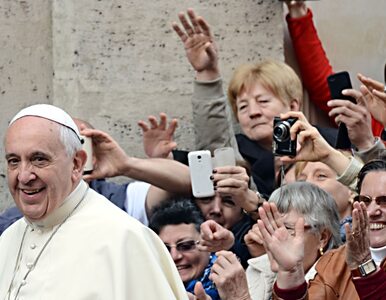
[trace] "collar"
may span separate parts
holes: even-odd
[[[370,247],[370,249],[371,255],[375,262],[377,266],[379,266],[386,256],[386,246],[378,248],[374,248]]]
[[[67,216],[72,212],[78,203],[82,200],[85,193],[88,187],[86,182],[81,180],[77,187],[68,195],[61,206],[57,208],[46,217],[41,220],[35,221],[30,221],[26,218],[24,218],[27,224],[34,229],[49,229],[59,224],[64,221]]]

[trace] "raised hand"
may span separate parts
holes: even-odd
[[[289,13],[292,18],[299,18],[305,16],[307,13],[307,8],[304,2],[305,1],[301,1],[297,0],[298,1],[290,0],[286,0],[285,3],[287,5]]]
[[[251,298],[249,293],[247,281],[245,272],[243,268],[235,254],[231,252],[227,251],[221,251],[216,253],[217,259],[212,267],[210,276],[209,278],[215,283],[221,299],[224,300],[231,300],[235,299],[242,300],[250,300]]]
[[[270,257],[277,265],[278,271],[291,272],[295,269],[303,269],[304,247],[304,218],[299,218],[295,225],[295,231],[294,236],[290,234],[284,225],[282,218],[279,213],[275,204],[273,203],[265,202],[259,209],[260,220],[258,220],[258,226],[262,236],[265,248]]]
[[[367,261],[371,258],[370,248],[369,229],[369,224],[366,207],[365,203],[354,202],[354,208],[352,214],[352,228],[350,228],[349,224],[345,224],[346,238],[346,262],[350,269],[355,269],[361,264]]]
[[[350,141],[360,150],[365,150],[370,148],[374,143],[374,138],[371,126],[371,116],[366,104],[366,99],[362,93],[353,89],[347,89],[341,92],[346,96],[350,96],[356,99],[356,104],[348,100],[342,100],[336,99],[328,101],[327,105],[332,108],[328,115],[331,117],[335,117],[335,121],[338,125],[341,122],[345,123],[347,128]]]
[[[198,246],[199,250],[203,251],[214,252],[222,250],[228,250],[233,246],[234,242],[234,237],[233,233],[216,222],[212,220],[208,220],[200,225],[201,237],[200,243]]]
[[[252,257],[257,257],[262,255],[265,254],[265,250],[263,240],[257,223],[252,226],[252,227],[244,237],[244,240],[249,252],[250,253]]]
[[[175,22],[172,23],[173,28],[183,43],[186,53],[187,58],[194,69],[198,72],[197,79],[208,80],[215,79],[219,77],[217,48],[209,26],[203,18],[196,15],[193,9],[188,9],[187,13],[190,23],[184,13],[180,12],[178,15],[183,29]]]
[[[172,158],[172,154],[171,151],[176,148],[177,144],[173,139],[174,133],[177,127],[177,119],[172,119],[167,127],[167,115],[164,113],[160,113],[160,120],[158,124],[156,117],[151,115],[148,119],[150,126],[144,121],[141,120],[137,123],[142,130],[143,134],[143,140],[144,150],[147,156],[153,158]]]
[[[90,180],[102,178],[111,177],[122,175],[123,170],[122,172],[121,168],[124,164],[130,158],[114,139],[109,135],[102,131],[94,129],[82,129],[81,134],[88,137],[91,137],[93,142],[93,150],[96,161],[92,173],[84,176],[84,180]]]
[[[385,128],[386,126],[386,99],[385,86],[384,84],[373,79],[365,76],[361,74],[358,74],[358,79],[364,84],[360,88],[360,90],[363,95],[367,105],[367,107],[371,114],[378,122],[382,123]]]

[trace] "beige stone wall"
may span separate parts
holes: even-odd
[[[0,85],[1,91],[0,111],[3,117],[0,122],[1,132],[5,131],[8,120],[22,107],[39,102],[51,103],[62,107],[72,115],[89,120],[96,127],[111,133],[129,153],[143,157],[140,131],[136,124],[139,119],[164,111],[171,117],[178,117],[180,121],[176,136],[180,149],[193,149],[192,119],[190,101],[194,73],[185,58],[183,47],[171,28],[171,22],[175,20],[179,11],[192,7],[211,24],[220,48],[222,73],[227,81],[235,66],[243,62],[259,60],[264,57],[283,59],[283,28],[281,3],[276,0],[208,1],[194,0],[149,1],[63,0],[38,0],[30,1],[0,0],[0,25],[3,33],[0,38],[2,44]],[[5,185],[5,168],[0,169],[0,211],[11,203]],[[2,152],[0,162],[4,165]]]
[[[8,123],[14,114],[21,108],[28,105],[41,102],[52,103],[52,75],[53,71],[52,60],[52,44],[51,5],[49,1],[43,0],[26,1],[4,0],[0,0],[0,26],[1,30],[0,41],[1,46],[0,63],[0,108],[1,116],[0,123],[1,141]],[[4,152],[2,142],[0,153],[0,210],[11,203],[6,184],[5,175]]]

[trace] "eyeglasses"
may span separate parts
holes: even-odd
[[[191,251],[195,249],[197,244],[199,244],[199,241],[192,240],[188,240],[186,241],[182,241],[176,244],[172,245],[165,244],[166,247],[169,252],[170,252],[173,247],[175,247],[177,251],[182,252],[186,252]]]
[[[295,228],[285,224],[286,225],[284,225],[290,235],[294,236],[295,234]],[[305,232],[311,229],[313,227],[310,225],[304,225],[304,232]]]
[[[373,200],[375,201],[377,205],[381,206],[386,207],[386,196],[384,195],[379,196],[375,197],[371,197],[367,195],[358,195],[354,197],[354,201],[363,202],[364,202],[366,206],[369,206],[370,204]]]

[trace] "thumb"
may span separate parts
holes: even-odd
[[[194,294],[196,295],[196,299],[199,300],[211,300],[211,297],[207,295],[203,287],[202,283],[198,281],[195,285],[194,290]]]

